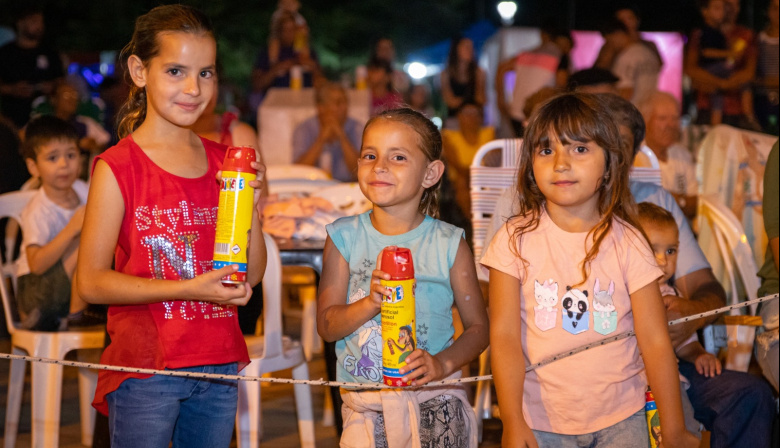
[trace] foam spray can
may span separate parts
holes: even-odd
[[[251,228],[254,203],[254,190],[248,183],[256,179],[256,170],[251,167],[251,162],[255,161],[255,149],[250,147],[228,147],[222,168],[222,176],[217,218],[213,264],[213,269],[218,269],[230,265],[236,264],[240,267],[237,272],[223,278],[222,283],[226,285],[236,285],[246,282],[247,264],[247,255],[249,232]]]
[[[648,386],[646,393],[646,403],[645,408],[650,438],[650,444],[651,448],[657,448],[660,444],[661,434],[660,419],[653,393]]]
[[[411,382],[403,382],[399,369],[406,364],[405,359],[416,348],[415,297],[416,286],[412,256],[410,249],[390,246],[383,250],[381,258],[381,270],[391,276],[391,280],[381,280],[381,284],[389,289],[392,293],[390,297],[385,296],[381,305],[381,309],[383,348],[383,379],[385,384],[398,387],[410,386]]]

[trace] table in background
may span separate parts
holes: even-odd
[[[292,135],[296,127],[305,120],[316,115],[316,108],[313,88],[295,90],[284,88],[270,88],[258,110],[257,127],[259,135],[259,142],[265,163],[269,165],[289,164],[293,163]],[[368,90],[361,90],[347,89],[349,105],[348,115],[363,125],[368,121],[370,112],[370,94]]]

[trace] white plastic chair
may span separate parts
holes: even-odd
[[[281,260],[278,248],[272,237],[264,233],[267,250],[267,265],[262,282],[264,303],[263,314],[263,336],[245,336],[251,362],[242,372],[243,375],[257,377],[265,373],[291,369],[293,380],[309,380],[308,366],[300,343],[282,335],[281,310]],[[237,420],[237,440],[239,448],[257,448],[262,434],[261,425],[260,383],[255,381],[239,381],[239,390]],[[294,389],[301,447],[315,447],[315,435],[310,385],[304,384],[295,384]]]
[[[522,143],[522,139],[502,139],[489,142],[478,149],[470,167],[470,190],[471,200],[474,254],[479,280],[487,281],[479,263],[486,242],[485,238],[492,219],[497,201],[503,192],[515,184],[518,159]],[[491,381],[480,381],[477,385],[474,402],[474,409],[478,422],[479,439],[482,439],[482,420],[492,418]],[[480,355],[479,366],[479,376],[488,375],[490,371],[490,351],[489,347]],[[487,154],[497,150],[500,150],[500,165],[496,167],[483,166],[483,162]]]
[[[729,297],[728,304],[736,304],[742,301],[742,293],[750,300],[757,298],[757,291],[760,285],[760,281],[757,275],[758,269],[755,263],[753,253],[741,224],[731,211],[714,195],[704,195],[699,197],[699,207],[698,214],[700,221],[699,228],[703,231],[706,227],[711,233],[717,248],[718,259],[710,259],[711,265],[723,265],[723,277],[720,281],[727,286]],[[727,325],[728,331],[733,333],[725,337],[718,337],[714,324],[704,328],[704,344],[707,351],[715,352],[723,345],[728,345],[727,353],[726,368],[746,372],[751,358],[756,327],[743,325]],[[755,315],[757,305],[750,305],[749,315]],[[740,309],[731,310],[731,315],[740,315]],[[705,254],[713,258],[712,251],[705,250]],[[723,344],[723,339],[728,339],[727,343]],[[736,281],[738,276],[742,284]]]
[[[70,351],[84,349],[102,349],[104,345],[104,331],[73,331],[51,332],[31,331],[21,329],[15,301],[11,288],[15,274],[12,260],[5,260],[0,281],[0,287],[7,328],[11,335],[12,354],[55,359],[63,359]],[[32,447],[58,447],[60,421],[63,365],[35,362],[31,366],[32,412]],[[4,447],[13,448],[16,442],[24,385],[26,362],[21,360],[11,360],[5,426]],[[95,411],[91,406],[97,382],[97,373],[85,368],[79,368],[79,387],[82,445],[91,446],[94,427]],[[22,210],[36,192],[32,191],[18,191],[0,195],[0,218],[12,218],[19,221]]]

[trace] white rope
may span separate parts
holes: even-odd
[[[174,370],[160,370],[109,365],[84,362],[0,353],[0,359],[17,360],[61,365],[73,367],[141,374],[158,375],[200,379],[240,381],[254,381],[264,383],[297,384],[305,384],[314,386],[339,387],[358,389],[384,389],[392,387],[379,383],[361,383],[320,380],[298,380],[283,378],[269,378],[238,375],[232,375],[186,372]],[[576,354],[591,349],[633,336],[635,331],[629,331],[609,337],[554,355],[534,364],[527,366],[526,372],[530,371],[556,361]],[[779,294],[775,294],[767,296],[674,320],[667,322],[670,326],[680,324],[764,302],[777,299]],[[493,375],[483,375],[461,378],[444,380],[431,382],[419,387],[430,387],[491,380]]]

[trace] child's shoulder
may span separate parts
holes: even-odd
[[[431,225],[432,231],[436,232],[445,237],[461,237],[465,232],[462,228],[435,218],[430,217],[428,218],[432,221]]]

